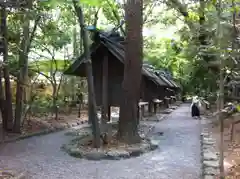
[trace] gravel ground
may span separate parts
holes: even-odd
[[[72,158],[60,150],[61,145],[68,142],[71,138],[70,136],[65,136],[64,132],[60,132],[38,137],[35,137],[19,141],[13,143],[5,144],[0,146],[0,167],[16,168],[26,170],[29,172],[29,178],[34,179],[104,179],[199,179],[201,171],[200,168],[200,130],[199,121],[191,118],[189,112],[189,105],[183,105],[176,110],[165,120],[157,124],[154,132],[164,132],[164,136],[158,137],[161,139],[159,149],[136,158],[117,161],[89,161],[81,159]]]

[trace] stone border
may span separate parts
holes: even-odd
[[[26,173],[24,172],[23,172],[18,175],[12,178],[15,179],[27,179]]]
[[[215,179],[217,175],[219,175],[220,172],[219,167],[220,169],[219,162],[219,155],[216,149],[216,140],[213,138],[212,137],[207,128],[203,128],[202,132],[200,136],[201,152],[201,157],[202,169],[201,178],[204,179]]]
[[[78,147],[77,144],[68,144],[63,146],[62,149],[70,155],[70,156],[83,159],[92,160],[117,160],[140,156],[142,154],[147,152],[152,151],[158,148],[158,145],[159,141],[151,139],[147,138],[149,139],[143,140],[143,142],[139,144],[138,144],[127,147],[124,149],[107,150],[101,149],[92,149],[91,151],[87,151]],[[80,136],[79,139],[82,138],[82,140],[87,139],[84,137],[89,137],[85,135],[86,136]]]
[[[21,140],[32,137],[44,135],[52,133],[61,131],[74,127],[80,126],[84,124],[88,123],[88,120],[83,120],[83,121],[76,123],[74,123],[69,126],[69,125],[58,127],[53,127],[39,131],[31,133],[24,134],[19,136],[7,139],[0,141],[0,144],[8,143],[16,141]]]
[[[2,177],[12,179],[26,179],[27,177],[27,176],[26,172],[22,172],[18,173],[5,171],[4,170],[0,173],[2,173],[2,175],[0,175],[0,179]]]
[[[170,114],[165,114],[163,115],[158,115],[154,116],[159,120],[154,120],[156,123],[151,125],[147,131],[144,135],[145,140],[140,144],[137,144],[137,146],[130,146],[125,149],[118,149],[111,151],[112,150],[109,151],[101,149],[94,149],[89,152],[87,152],[83,149],[79,148],[77,144],[74,144],[74,141],[78,140],[83,140],[83,144],[85,139],[89,137],[90,137],[91,134],[84,132],[82,134],[78,134],[78,136],[71,140],[71,142],[67,144],[64,144],[61,148],[71,156],[78,158],[86,159],[91,160],[117,160],[140,156],[142,154],[147,152],[152,151],[158,148],[159,140],[155,140],[150,137],[148,137],[148,134],[152,132],[155,128],[155,124],[167,118]]]

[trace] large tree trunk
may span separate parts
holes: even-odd
[[[40,16],[36,17],[32,31],[30,32],[30,27],[29,10],[26,10],[22,12],[25,13],[24,17],[22,20],[23,37],[22,37],[20,46],[19,57],[19,69],[20,69],[17,82],[16,101],[15,117],[14,128],[14,132],[20,132],[21,126],[22,117],[25,116],[26,108],[25,110],[23,104],[27,104],[27,93],[28,75],[28,55],[30,51],[31,43],[33,39],[38,25],[40,20]],[[32,1],[30,1],[29,4],[29,8],[33,7],[32,6]]]
[[[93,80],[92,66],[89,47],[87,34],[86,30],[84,26],[84,20],[82,8],[79,6],[75,0],[73,0],[74,6],[78,17],[78,21],[81,29],[81,33],[83,40],[83,45],[84,49],[85,57],[87,60],[85,63],[86,67],[87,78],[88,86],[89,103],[90,105],[88,106],[90,113],[89,117],[92,117],[92,119],[90,119],[92,123],[92,127],[94,140],[93,139],[94,143],[93,142],[94,147],[99,148],[100,146],[100,134],[99,121],[97,115],[97,107],[95,97],[94,85]]]
[[[4,64],[2,63],[0,67],[0,107],[2,119],[2,125],[3,129],[7,129],[7,117],[5,113],[5,102],[4,91],[2,82],[3,74],[3,68]],[[3,33],[5,32],[4,28],[6,28],[6,13],[4,8],[1,8],[0,17],[1,23],[0,27],[1,31],[0,29],[1,36],[5,36],[4,35]],[[1,38],[0,43],[1,43],[0,45],[0,49],[5,51],[7,50],[5,44],[6,41],[3,41]],[[7,54],[7,52],[4,53]]]
[[[209,46],[209,41],[207,31],[205,29],[205,25],[204,27],[206,19],[205,16],[205,7],[206,1],[204,0],[200,0],[199,15],[199,24],[200,26],[199,31],[199,35],[198,40],[199,38],[200,47],[206,49],[207,47],[208,44]],[[210,62],[208,61],[213,60],[213,57],[203,53],[201,56],[202,56],[202,59],[206,62]]]
[[[3,129],[7,129],[7,120],[5,112],[5,102],[4,91],[2,81],[2,76],[3,78],[2,73],[2,67],[0,67],[0,108],[2,119],[2,125]]]
[[[73,33],[73,54],[75,58],[79,56],[78,50],[77,39],[77,31],[76,26],[74,26]],[[76,96],[75,83],[76,85],[76,77],[72,77],[70,78],[71,88],[71,97],[72,101],[75,100]]]
[[[11,88],[9,72],[8,61],[8,54],[7,29],[7,25],[6,21],[7,17],[7,13],[5,7],[2,7],[1,12],[2,17],[1,22],[2,20],[1,25],[5,28],[1,29],[3,30],[2,35],[3,33],[4,44],[3,63],[4,63],[3,74],[5,81],[5,96],[6,98],[5,103],[4,107],[5,105],[4,111],[5,113],[4,118],[5,116],[7,121],[6,130],[11,131],[13,127],[13,118],[12,97]]]
[[[224,118],[223,118],[221,110],[223,110],[224,106],[224,66],[225,68],[224,60],[221,54],[221,50],[220,52],[219,50],[218,59],[220,62],[220,72],[219,77],[220,75],[219,84],[219,89],[218,106],[218,110],[219,114],[217,115],[220,123],[220,147],[219,145],[220,151],[220,179],[224,179],[225,178],[224,165]],[[219,49],[222,49],[222,44],[221,42],[223,37],[222,32],[221,18],[222,14],[222,0],[218,0],[217,13],[218,22],[217,25],[217,47],[218,45]]]
[[[140,142],[140,139],[137,128],[138,128],[137,123],[138,123],[137,114],[137,106],[139,101],[140,95],[141,74],[142,68],[142,59],[143,55],[142,48],[143,44],[142,29],[142,0],[128,0],[125,7],[126,21],[126,33],[127,35],[126,39],[125,52],[124,72],[123,89],[123,93],[124,97],[120,107],[120,117],[118,135],[120,140],[126,143],[135,143]]]
[[[15,119],[14,126],[14,132],[21,132],[21,121],[23,110],[23,103],[24,91],[28,74],[28,63],[27,46],[28,44],[27,43],[29,39],[29,28],[30,22],[28,17],[26,17],[28,15],[25,15],[23,22],[23,37],[21,41],[20,49],[19,54],[19,67],[20,69],[17,82],[16,101]]]

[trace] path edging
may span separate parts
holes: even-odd
[[[112,150],[108,151],[103,149],[94,149],[86,152],[83,148],[79,147],[79,145],[74,142],[71,142],[67,144],[65,144],[60,148],[62,149],[71,156],[73,157],[80,158],[84,158],[90,160],[117,160],[129,158],[138,156],[146,152],[152,151],[158,148],[159,142],[160,141],[152,139],[149,135],[154,130],[157,123],[164,120],[165,119],[169,116],[169,114],[165,114],[163,115],[155,115],[151,117],[157,117],[157,120],[152,120],[155,122],[154,123],[150,125],[148,129],[143,135],[142,139],[145,139],[145,142],[138,144],[141,146],[130,146],[125,149],[120,149]],[[77,140],[79,143],[82,139],[84,143],[85,138],[89,137],[89,134],[85,132],[81,133],[83,134],[78,134]],[[75,138],[71,141],[75,141],[76,138]]]
[[[83,120],[83,121],[71,124],[70,126],[68,125],[60,127],[54,127],[31,133],[25,134],[15,137],[7,139],[0,141],[0,144],[9,143],[16,141],[22,140],[24,139],[33,137],[38,136],[46,135],[51,133],[58,132],[68,129],[69,129],[73,127],[82,126],[80,125],[88,123],[88,120]],[[163,120],[170,114],[172,113],[170,113],[161,117],[159,117],[161,118],[155,121],[158,122],[159,122]],[[153,127],[151,130],[153,130],[155,126],[151,126]],[[181,104],[176,108],[177,109]],[[174,108],[173,112],[175,110]]]
[[[7,139],[0,141],[0,144],[13,142],[16,141],[22,140],[24,139],[33,137],[38,136],[46,135],[52,133],[61,131],[72,128],[73,127],[82,126],[80,125],[85,124],[89,121],[87,120],[83,120],[83,121],[76,123],[71,124],[70,126],[66,125],[66,127],[62,126],[63,127],[54,127],[31,133],[25,134],[15,137]]]
[[[203,128],[200,136],[201,152],[201,160],[202,168],[201,179],[215,179],[217,175],[218,176],[220,172],[219,167],[220,169],[219,162],[219,157],[218,153],[216,149],[216,141],[212,136],[210,132],[209,132],[207,128]]]

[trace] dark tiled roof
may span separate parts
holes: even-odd
[[[100,39],[100,43],[97,45],[92,45],[90,51],[92,53],[94,52],[102,45],[106,47],[110,53],[112,53],[120,62],[124,63],[125,53],[124,49],[124,45],[120,42],[115,41],[113,38],[110,38],[104,35],[102,35]],[[156,84],[160,86],[173,87],[179,87],[176,85],[174,85],[174,82],[172,82],[163,76],[161,75],[156,75],[155,72],[152,71],[145,66],[143,64],[142,70],[142,74],[152,81]],[[77,70],[80,66],[80,65],[86,61],[86,60],[83,53],[79,58],[77,58],[75,62],[64,72],[64,74],[71,75],[77,75]]]

